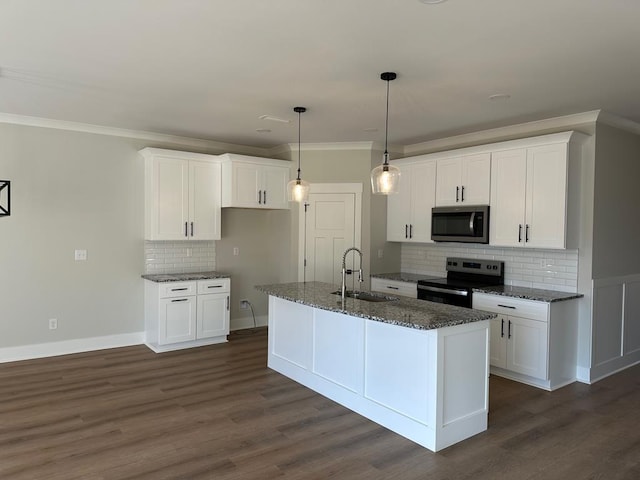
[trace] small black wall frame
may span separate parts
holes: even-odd
[[[0,217],[5,216],[10,216],[10,181],[6,180],[0,180]]]

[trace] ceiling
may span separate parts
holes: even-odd
[[[451,0],[431,6],[417,0],[4,0],[0,1],[0,112],[178,135],[265,148],[297,141],[297,119],[293,106],[306,106],[309,110],[302,115],[302,142],[384,141],[385,82],[379,79],[382,71],[396,71],[399,77],[390,84],[390,143],[405,145],[456,134],[597,109],[640,123],[640,26],[640,2],[631,0]],[[290,120],[288,124],[259,119],[263,114]],[[493,94],[509,94],[509,99],[489,100]]]

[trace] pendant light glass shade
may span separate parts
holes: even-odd
[[[301,162],[300,119],[301,113],[306,111],[306,107],[295,107],[294,110],[298,115],[298,163],[297,178],[289,182],[287,186],[288,196],[288,201],[293,202],[304,203],[308,200],[309,190],[309,183],[301,179]]]
[[[393,165],[388,165],[388,153],[385,153],[385,160],[383,164],[376,167],[372,170],[371,175],[372,190],[373,194],[389,194],[398,193],[398,188],[400,180],[400,169]]]
[[[389,82],[397,77],[394,72],[385,72],[381,74],[381,79],[387,82],[386,105],[385,128],[385,150],[383,156],[383,164],[374,168],[371,173],[372,194],[382,194],[386,195],[396,193],[398,193],[401,173],[399,168],[388,163],[389,157],[387,145],[388,141],[388,128],[389,106]]]

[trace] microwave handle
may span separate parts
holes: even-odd
[[[474,233],[474,226],[476,213],[474,210],[471,215],[469,224],[470,234],[473,235]]]

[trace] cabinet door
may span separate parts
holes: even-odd
[[[188,211],[189,203],[188,186],[188,162],[185,160],[161,156],[152,159],[148,159],[146,165],[146,175],[150,175],[148,187],[145,216],[147,215],[145,238],[149,240],[187,240]]]
[[[262,180],[262,207],[272,209],[289,209],[287,193],[287,186],[289,179],[289,168],[273,167],[268,166],[263,168]]]
[[[455,205],[460,203],[460,191],[462,172],[462,160],[460,157],[437,160],[436,202],[436,206],[448,206]]]
[[[496,318],[491,320],[490,335],[490,365],[502,368],[506,368],[507,364],[507,335],[508,321],[506,317],[501,315]]]
[[[191,161],[189,165],[189,211],[190,215],[189,238],[193,240],[217,240],[221,238],[220,220],[221,212],[221,193],[220,164],[214,163]]]
[[[195,295],[190,297],[172,298],[160,299],[158,342],[161,345],[188,341],[196,339],[196,306]]]
[[[484,153],[482,154],[467,156],[463,157],[462,166],[462,174],[460,192],[460,202],[471,205],[487,205],[490,201],[490,189],[491,179],[490,175],[491,169],[491,157],[490,153]]]
[[[524,213],[526,196],[525,192],[526,186],[527,155],[525,149],[496,152],[492,154],[491,163],[491,191],[490,214],[490,235],[489,240],[491,245],[500,246],[523,246],[525,237]]]
[[[392,194],[387,196],[387,241],[406,241],[408,236],[408,226],[410,222],[411,201],[412,169],[410,165],[399,166],[401,172],[398,193]]]
[[[262,190],[262,173],[258,165],[251,163],[246,163],[234,162],[232,166],[232,184],[231,188],[232,196],[232,206],[238,207],[255,208],[260,206],[258,195],[260,190]]]
[[[197,295],[197,339],[229,335],[229,293],[221,293],[219,294]]]
[[[539,248],[565,248],[565,244],[567,173],[567,144],[562,144],[529,148],[527,152],[526,219],[527,231],[527,246]]]
[[[507,364],[506,368],[512,371],[533,377],[545,380],[548,378],[547,371],[547,354],[548,350],[547,327],[547,322],[517,317],[509,316],[507,325],[508,341]]]
[[[423,163],[413,164],[411,171],[411,210],[409,234],[409,241],[425,243],[431,243],[431,210],[435,203],[436,179],[436,161],[429,161]]]

